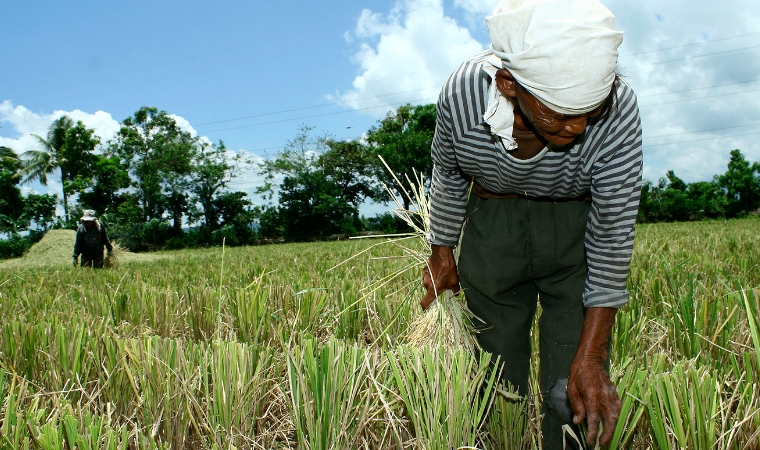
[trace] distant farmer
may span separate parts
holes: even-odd
[[[531,348],[529,330],[540,301],[540,387],[544,399],[543,440],[545,449],[563,449],[563,424],[587,422],[587,442],[594,442],[603,423],[602,444],[610,442],[622,404],[608,375],[610,335],[617,309],[627,302],[626,282],[634,241],[634,227],[640,195],[642,162],[641,129],[636,98],[631,88],[615,74],[622,33],[614,29],[614,15],[597,0],[502,0],[486,21],[492,47],[464,62],[444,83],[437,105],[437,126],[432,146],[431,233],[432,254],[422,280],[428,292],[420,302],[425,309],[441,291],[463,287],[469,307],[483,322],[477,337],[483,349],[502,358],[504,378],[523,394],[527,394]],[[458,269],[452,252],[464,225]]]
[[[77,230],[72,263],[75,268],[78,263],[78,258],[81,254],[81,266],[86,267],[103,268],[104,262],[104,246],[108,251],[108,256],[111,257],[113,248],[107,236],[105,228],[95,216],[95,211],[91,210],[84,210]]]

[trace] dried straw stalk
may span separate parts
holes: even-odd
[[[397,272],[372,284],[362,299],[374,293],[381,287],[394,279],[411,271],[418,273],[426,265],[430,250],[430,199],[425,190],[422,173],[413,172],[414,182],[405,174],[407,185],[411,187],[411,192],[407,191],[385,161],[380,157],[387,170],[392,174],[397,184],[401,187],[412,208],[406,209],[402,198],[385,184],[385,188],[396,205],[393,213],[407,224],[412,229],[411,233],[395,235],[389,240],[377,245],[391,244],[402,249],[407,256],[412,258],[413,262]],[[478,345],[473,335],[474,329],[472,322],[475,317],[459,297],[448,290],[444,292],[437,292],[437,298],[410,326],[404,339],[410,346],[418,348],[441,346],[453,350],[463,348],[474,352]],[[418,250],[419,246],[414,242],[422,244],[423,251]],[[458,247],[454,257],[458,259]],[[365,252],[375,247],[371,246]]]

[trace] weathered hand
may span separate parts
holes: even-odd
[[[588,424],[586,440],[588,445],[594,445],[599,429],[600,422],[604,424],[604,430],[600,438],[600,445],[607,445],[612,438],[620,412],[622,404],[615,387],[610,380],[604,365],[604,361],[600,362],[589,359],[580,360],[576,358],[571,367],[568,385],[568,394],[574,414],[573,421],[577,426],[585,420]]]
[[[600,445],[607,445],[612,438],[620,412],[622,404],[605,368],[610,334],[616,312],[615,308],[587,308],[585,315],[583,328],[577,352],[571,365],[567,391],[574,414],[573,421],[577,426],[585,420],[588,426],[586,440],[588,445],[594,445],[599,431],[599,425],[603,424],[604,430],[600,438]]]
[[[453,248],[444,246],[432,245],[431,254],[423,271],[423,286],[428,290],[420,302],[423,309],[425,309],[436,299],[437,295],[449,289],[456,293],[460,291],[457,269],[453,254]]]

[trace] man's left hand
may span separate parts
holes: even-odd
[[[615,386],[611,382],[603,363],[600,364],[596,361],[579,360],[576,358],[571,368],[568,384],[568,394],[574,414],[573,421],[576,425],[582,424],[583,420],[587,420],[587,445],[594,445],[599,429],[599,425],[603,423],[605,429],[600,437],[600,445],[607,445],[612,438],[619,416],[622,405]]]
[[[577,426],[585,420],[588,426],[586,439],[587,445],[594,445],[599,431],[599,425],[603,424],[604,431],[600,437],[600,445],[607,445],[611,440],[623,405],[605,368],[607,357],[607,348],[616,310],[612,308],[587,308],[580,341],[576,355],[571,365],[567,391],[574,414],[573,421]]]

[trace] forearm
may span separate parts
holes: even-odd
[[[594,307],[586,309],[582,331],[575,357],[574,363],[583,361],[604,364],[608,357],[608,347],[617,309],[609,307]]]

